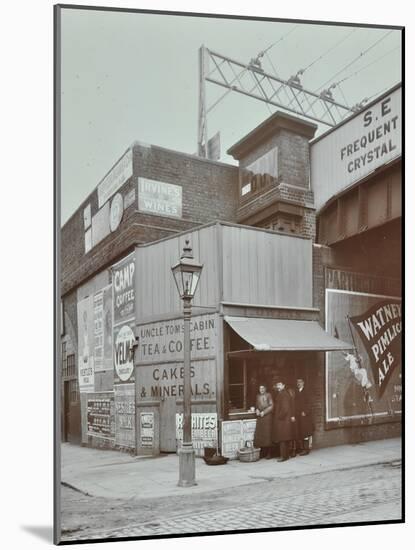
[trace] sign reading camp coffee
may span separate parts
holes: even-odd
[[[135,255],[131,254],[123,260],[112,267],[113,290],[114,326],[125,321],[130,320],[135,317]]]

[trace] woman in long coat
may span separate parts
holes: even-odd
[[[254,448],[261,448],[261,455],[271,459],[271,451],[272,441],[271,434],[273,402],[271,394],[266,391],[266,387],[263,385],[259,385],[259,392],[256,398],[256,413],[257,419],[254,440]]]
[[[295,426],[294,405],[293,400],[282,381],[280,381],[276,384],[277,392],[274,408],[272,430],[272,442],[280,445],[280,458],[277,460],[281,462],[289,459],[289,442],[295,439]]]

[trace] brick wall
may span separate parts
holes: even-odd
[[[238,192],[238,168],[161,148],[134,143],[133,148],[133,175],[118,191],[125,197],[135,191],[134,202],[124,210],[123,218],[117,230],[109,234],[85,255],[85,236],[83,213],[86,206],[90,203],[92,218],[98,210],[97,190],[95,189],[63,227],[61,235],[61,274],[62,296],[104,268],[109,266],[131,250],[135,244],[154,241],[214,220],[235,221]],[[138,212],[138,180],[139,176],[181,186],[183,203],[182,218],[177,218]]]
[[[350,427],[343,427],[326,429],[325,422],[325,378],[324,355],[323,353],[316,354],[316,362],[312,367],[313,371],[313,375],[310,380],[311,384],[311,393],[313,397],[313,403],[312,410],[315,429],[313,435],[313,448],[321,448],[345,444],[355,444],[359,442],[383,439],[386,438],[399,437],[401,434],[401,423],[397,422],[387,421],[381,424],[369,424],[365,423],[361,425]]]

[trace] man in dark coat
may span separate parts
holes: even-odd
[[[280,381],[276,384],[277,394],[274,405],[273,423],[272,430],[272,439],[275,444],[279,443],[280,449],[280,455],[279,462],[283,462],[289,458],[289,442],[295,438],[294,422],[295,422],[293,399],[288,392],[283,381]]]
[[[309,454],[310,449],[309,446],[309,438],[313,432],[313,426],[311,406],[311,402],[309,393],[305,387],[304,379],[298,377],[297,382],[297,387],[295,395],[295,411],[297,435],[297,449],[301,449],[299,454],[302,456]]]

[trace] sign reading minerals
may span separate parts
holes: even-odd
[[[401,303],[395,300],[388,300],[376,304],[367,311],[360,315],[350,318],[351,321],[359,334],[367,352],[370,362],[376,387],[379,397],[382,396],[392,374],[396,366],[401,363],[401,334],[402,330],[401,309]]]

